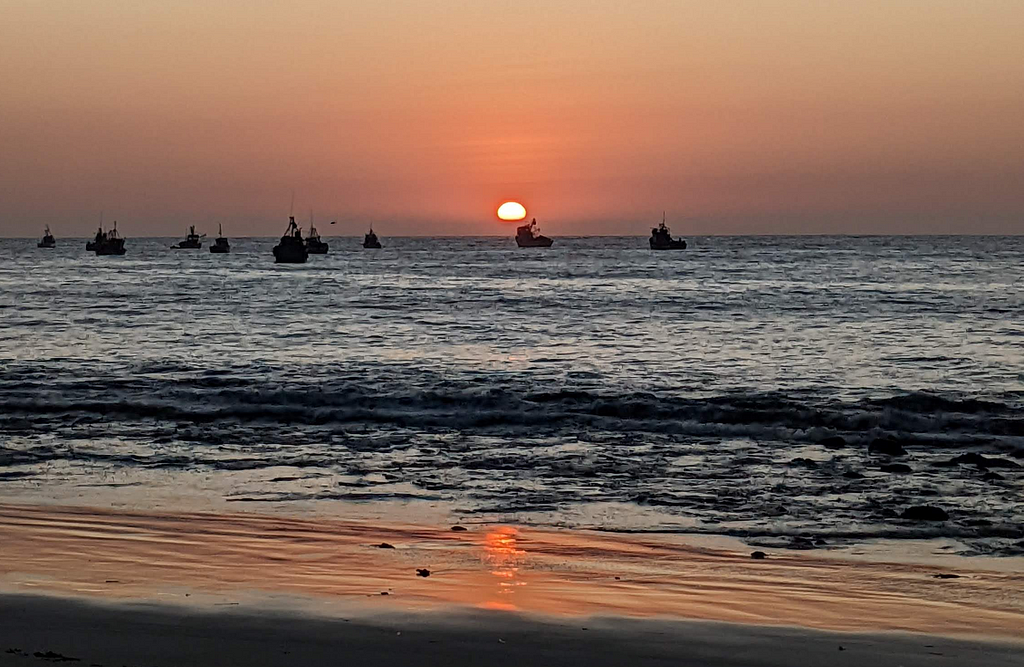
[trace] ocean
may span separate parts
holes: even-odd
[[[481,521],[633,532],[678,532],[736,536],[754,545],[820,548],[884,540],[938,538],[959,554],[1024,555],[1024,237],[693,237],[686,251],[652,252],[643,237],[558,238],[551,249],[517,249],[511,238],[385,238],[383,250],[363,250],[355,238],[328,238],[332,251],[303,265],[274,265],[271,239],[233,239],[231,255],[168,249],[177,239],[135,239],[126,226],[128,255],[98,258],[79,240],[59,239],[56,250],[36,249],[34,239],[0,239],[0,502],[104,503],[138,508],[339,513],[370,506],[400,517],[426,507],[468,522]],[[906,510],[919,505],[942,509],[949,520],[924,521]]]

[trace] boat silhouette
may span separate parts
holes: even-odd
[[[37,243],[37,248],[55,248],[56,242],[47,224],[45,228],[45,232],[42,240]]]
[[[115,220],[113,228],[109,232],[105,232],[101,229],[97,234],[97,238],[93,249],[96,255],[124,255],[126,252],[125,243],[125,239],[120,236],[117,230]]]
[[[94,251],[98,245],[106,240],[107,234],[100,226],[93,240],[86,243],[86,251]]]
[[[383,248],[377,236],[371,227],[367,234],[364,236],[363,247],[373,249],[378,249]]]
[[[305,263],[308,258],[308,251],[301,235],[301,231],[295,221],[294,215],[289,217],[289,224],[285,234],[281,238],[279,244],[273,248],[273,252],[276,263]]]
[[[204,238],[205,234],[200,235],[195,232],[195,226],[190,226],[186,239],[170,247],[173,249],[200,249],[202,246],[202,238]]]
[[[535,217],[528,225],[524,225],[517,228],[516,240],[518,247],[550,247],[554,241],[551,238],[541,235]]]
[[[312,216],[311,213],[310,228],[309,233],[305,242],[307,252],[310,254],[327,254],[330,245],[322,240],[313,223]]]
[[[651,229],[651,236],[649,240],[650,248],[655,250],[674,249],[686,249],[687,245],[686,241],[682,239],[673,239],[669,229],[666,225],[664,213],[663,219],[659,226]]]
[[[219,223],[218,228],[218,236],[215,240],[214,244],[210,246],[210,252],[217,254],[230,253],[230,245],[227,238],[223,237],[222,227]]]

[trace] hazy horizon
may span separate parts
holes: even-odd
[[[291,207],[305,226],[311,208],[323,233],[332,218],[347,235],[373,224],[383,236],[500,235],[514,232],[493,213],[502,200],[521,201],[550,235],[643,235],[666,214],[677,235],[794,234],[1024,234],[1024,60],[1020,56],[1024,3],[1007,1],[897,0],[887,3],[818,3],[796,0],[727,3],[655,0],[638,5],[601,0],[583,6],[564,0],[527,0],[517,3],[410,0],[395,6],[359,1],[300,0],[287,6],[257,1],[138,3],[115,0],[76,3],[0,0],[0,155],[0,236],[32,238],[48,223],[58,237],[86,237],[96,229],[101,211],[130,237],[178,236],[188,224],[236,237],[280,235]]]

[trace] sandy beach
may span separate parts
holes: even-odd
[[[1010,559],[948,558],[926,563],[884,561],[818,552],[769,552],[764,560],[753,559],[743,545],[704,544],[685,536],[619,535],[513,526],[449,526],[385,525],[358,520],[238,514],[138,512],[6,504],[0,508],[1,665],[22,665],[63,656],[98,665],[225,665],[334,664],[340,659],[389,664],[479,664],[502,659],[517,664],[808,664],[1021,664],[1019,639],[1024,623],[1024,577]]]

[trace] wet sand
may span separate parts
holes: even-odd
[[[751,560],[749,548],[710,546],[682,536],[609,534],[506,526],[470,526],[455,532],[450,526],[386,525],[366,521],[243,514],[159,513],[0,504],[0,665],[29,664],[49,651],[100,664],[320,664],[344,657],[384,664],[473,664],[512,657],[517,664],[624,664],[636,657],[646,664],[865,664],[1022,664],[1023,645],[1007,648],[1024,630],[1024,573],[1004,559],[950,559],[929,563],[850,559],[821,552],[770,552],[765,560]]]

